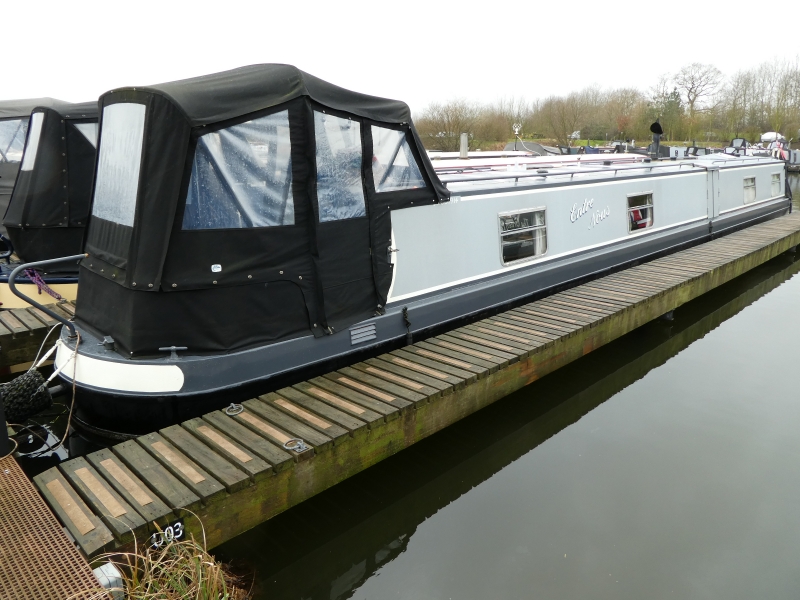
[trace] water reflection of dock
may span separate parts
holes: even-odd
[[[789,215],[669,256],[604,277],[405,348],[244,403],[244,411],[231,417],[222,410],[65,463],[34,478],[46,499],[88,555],[130,543],[132,532],[142,540],[153,531],[153,522],[168,524],[190,507],[202,518],[209,546],[214,547],[492,403],[781,254],[800,243],[800,215]],[[71,502],[94,526],[81,531],[59,500],[48,491],[55,480],[67,491]],[[284,449],[300,437],[309,448]],[[187,518],[186,529],[200,536],[197,523]]]

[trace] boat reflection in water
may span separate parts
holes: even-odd
[[[789,252],[676,310],[674,321],[655,321],[421,442],[217,548],[214,554],[243,571],[256,571],[256,598],[336,599],[349,597],[367,580],[405,551],[420,524],[581,418],[689,346],[800,271],[800,259]],[[504,520],[487,507],[487,520]],[[392,588],[385,595],[396,595]]]

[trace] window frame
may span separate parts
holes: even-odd
[[[29,172],[35,169],[36,160],[43,130],[45,123],[45,113],[42,111],[35,111],[30,116],[27,134],[22,157],[19,168],[19,172]]]
[[[743,177],[743,204],[751,204],[757,202],[757,186],[756,177],[754,174],[753,176]],[[751,188],[753,189],[753,199],[748,201],[747,198],[747,190]],[[752,185],[748,185],[747,181],[752,181]]]
[[[650,191],[638,192],[626,195],[626,212],[628,231],[629,235],[643,232],[654,227],[655,223],[654,198],[654,190],[648,190]],[[631,229],[630,211],[639,208],[651,208],[651,223],[643,228],[637,229]],[[649,196],[650,200],[650,204],[643,204],[632,207],[630,205],[630,199],[639,196]]]
[[[511,210],[497,213],[497,223],[499,239],[499,255],[502,266],[511,266],[523,263],[535,261],[547,255],[550,249],[549,241],[547,239],[547,227],[548,219],[546,206]],[[503,239],[504,235],[529,231],[539,230],[541,229],[545,230],[545,251],[540,254],[535,254],[531,256],[521,258],[510,261],[505,260],[503,249]],[[522,214],[534,212],[540,212],[544,213],[544,225],[527,227],[508,231],[504,231],[502,227],[502,217],[505,216]]]
[[[382,197],[392,194],[401,194],[423,190],[430,190],[432,186],[429,181],[420,156],[418,154],[415,141],[411,133],[411,127],[403,123],[399,124],[383,123],[369,120],[364,122],[369,129],[369,147],[365,147],[365,157],[369,154],[369,163],[367,166],[370,173],[370,185],[372,193],[377,197]],[[382,128],[401,132],[415,162],[424,183],[424,187],[412,188],[406,188],[382,191],[378,191],[374,180],[371,159],[375,152],[374,147],[374,140],[372,136],[372,127]]]
[[[139,216],[139,198],[142,188],[142,174],[145,155],[147,146],[146,141],[148,130],[150,115],[149,105],[140,101],[125,101],[113,102],[103,106],[99,116],[99,121],[95,169],[93,177],[91,203],[90,218],[95,217],[101,220],[113,223],[116,225],[135,229]],[[101,156],[103,127],[105,119],[105,110],[121,104],[130,104],[144,107],[144,115],[142,121],[142,141],[139,150],[136,183],[132,213],[132,224],[120,223],[113,220],[105,219],[101,216],[94,213],[97,202],[97,193],[99,177],[99,171]]]
[[[262,230],[286,227],[293,227],[297,225],[296,218],[294,223],[277,225],[267,225],[247,227],[237,227],[197,228],[187,229],[183,227],[189,193],[192,183],[193,166],[195,161],[200,140],[204,137],[283,112],[287,112],[287,123],[289,131],[290,153],[290,167],[291,177],[290,192],[292,196],[292,209],[295,215],[297,207],[294,187],[295,181],[294,150],[292,144],[291,108],[288,102],[275,107],[271,107],[266,111],[260,111],[246,115],[244,119],[240,118],[226,122],[223,126],[207,127],[202,127],[200,131],[192,136],[191,150],[188,159],[188,173],[185,189],[182,190],[180,220],[175,222],[181,232],[212,231],[229,231]]]
[[[313,206],[314,218],[317,226],[346,221],[355,221],[359,219],[370,219],[370,202],[371,192],[367,183],[367,171],[371,171],[371,164],[368,170],[367,157],[367,150],[371,151],[371,136],[368,144],[366,138],[366,132],[369,128],[369,120],[351,113],[333,109],[315,102],[310,102],[311,111],[308,126],[308,133],[309,149],[313,149],[313,157],[310,161],[314,172],[310,175],[313,179]],[[320,220],[319,187],[317,160],[316,127],[314,114],[316,112],[342,119],[346,119],[360,123],[361,160],[360,171],[364,204],[364,215],[356,217],[324,221]]]
[[[298,99],[292,99],[275,106],[270,107],[213,124],[193,127],[190,134],[190,141],[185,162],[178,205],[173,223],[173,231],[180,235],[201,235],[208,232],[237,232],[274,230],[301,226],[298,222],[298,195],[296,191],[297,174],[295,160],[296,152],[293,145],[298,135],[292,125],[293,116],[297,118]],[[192,171],[199,139],[205,135],[239,125],[280,112],[288,110],[292,164],[292,193],[294,205],[295,224],[240,228],[194,229],[183,229],[182,227],[191,179]]]
[[[775,172],[771,174],[771,186],[775,184],[775,178],[777,175],[777,181],[778,189],[777,193],[773,193],[771,188],[771,196],[774,198],[781,196],[781,172]]]

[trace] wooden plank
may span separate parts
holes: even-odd
[[[503,363],[502,359],[476,351],[464,352],[464,347],[453,348],[454,344],[442,344],[440,339],[437,344],[436,338],[432,338],[418,342],[408,349],[424,350],[432,352],[436,354],[450,357],[471,364],[476,368],[481,368],[486,369],[486,373],[490,374],[498,370]]]
[[[455,339],[461,340],[482,346],[487,352],[491,350],[499,350],[505,356],[514,356],[514,362],[527,355],[527,350],[522,350],[513,344],[505,343],[501,343],[495,339],[489,338],[479,332],[468,331],[463,328],[438,337],[449,340]]]
[[[379,358],[371,358],[353,367],[364,371],[376,376],[388,379],[393,382],[408,387],[417,391],[421,391],[420,386],[426,386],[440,391],[443,396],[453,392],[453,385],[447,381],[408,368],[402,365],[382,360]],[[362,369],[361,364],[365,365]]]
[[[226,414],[223,409],[203,416],[204,420],[211,424],[219,430],[224,432],[231,438],[238,441],[250,451],[272,466],[275,473],[280,472],[294,465],[294,458],[288,451],[255,433],[232,417]]]
[[[545,344],[549,340],[538,342],[529,341],[503,332],[495,333],[491,327],[485,325],[483,326],[467,326],[459,329],[451,334],[455,337],[459,337],[471,340],[471,341],[482,340],[482,343],[495,346],[499,349],[508,349],[516,353],[520,358],[524,358],[528,356],[538,347]],[[554,335],[551,339],[555,339]]]
[[[482,321],[474,325],[464,328],[465,332],[516,346],[521,356],[529,356],[534,350],[546,345],[562,335],[544,331],[541,327],[530,325],[528,330],[511,329],[498,317],[490,320]],[[521,324],[517,321],[511,321],[517,325]]]
[[[23,325],[16,317],[12,315],[10,311],[2,310],[0,313],[0,322],[15,336],[23,334],[28,334],[29,332],[28,328]]]
[[[112,450],[136,477],[141,481],[163,501],[165,505],[172,509],[184,509],[195,511],[200,507],[200,497],[193,492],[174,476],[156,459],[132,439],[114,446]]]
[[[92,508],[93,512],[102,518],[107,527],[111,530],[115,537],[124,542],[131,540],[133,535],[138,535],[147,531],[147,522],[105,481],[83,456],[60,463],[59,468],[73,487],[87,504]]]
[[[568,327],[553,325],[539,317],[520,315],[501,314],[487,320],[488,323],[497,327],[502,327],[504,332],[512,334],[518,332],[523,333],[540,341],[554,340],[567,335],[571,335],[580,329],[580,327]]]
[[[13,309],[9,311],[19,321],[33,333],[43,329],[42,333],[43,335],[48,327],[29,313],[27,309]]]
[[[330,405],[295,388],[284,388],[277,391],[279,395],[285,398],[297,407],[312,414],[334,423],[348,430],[351,436],[355,437],[368,433],[367,420],[355,417],[350,413]],[[373,421],[385,422],[381,415],[370,411],[374,417]],[[367,411],[362,408],[362,415]]]
[[[558,294],[547,299],[542,303],[546,305],[550,303],[572,310],[578,310],[585,314],[595,316],[596,319],[605,318],[616,312],[618,308],[607,305],[600,305],[592,301],[580,299],[562,294]]]
[[[47,307],[55,313],[67,320],[71,320],[72,316],[71,314],[63,309],[61,305],[57,304],[52,304]]]
[[[405,352],[406,351],[431,360],[453,366],[474,373],[478,379],[492,372],[492,368],[496,366],[476,358],[470,361],[465,360],[464,355],[461,355],[457,358],[448,352],[442,352],[440,348],[422,345],[419,343],[404,348]],[[482,362],[486,364],[478,364]]]
[[[425,393],[415,391],[350,367],[345,367],[336,372],[328,374],[323,377],[358,393],[398,407],[402,410],[407,407],[421,401],[427,401],[428,397]]]
[[[230,437],[203,419],[195,418],[180,424],[183,428],[195,435],[202,443],[209,446],[217,453],[240,470],[247,474],[251,482],[255,483],[272,475],[273,471],[271,465],[259,457],[253,452]],[[216,472],[211,468],[212,473]]]
[[[483,344],[483,340],[478,338],[474,339],[469,339],[462,336],[456,337],[450,334],[443,334],[432,338],[428,338],[427,342],[464,352],[467,354],[488,360],[490,356],[500,361],[499,368],[503,368],[518,361],[520,356],[513,349],[509,348],[510,351],[505,351]]]
[[[347,406],[341,404],[341,400],[375,412],[382,416],[387,423],[399,417],[401,413],[413,408],[414,403],[399,396],[393,396],[394,400],[390,401],[380,400],[354,389],[339,382],[326,377],[316,377],[307,382],[296,384],[296,388],[307,394],[344,410],[349,410]],[[433,393],[438,393],[435,389]]]
[[[90,555],[110,548],[114,541],[114,535],[91,510],[67,481],[57,467],[52,467],[32,479],[48,504],[81,548]]]
[[[428,375],[444,382],[448,382],[456,389],[460,389],[466,385],[475,381],[477,378],[475,374],[464,370],[434,362],[429,359],[418,356],[412,353],[407,353],[401,350],[397,350],[377,357],[382,360]]]
[[[270,405],[267,401],[275,396],[268,394],[259,398],[246,401],[244,405],[263,419],[291,434],[292,438],[300,438],[307,444],[313,446],[317,454],[330,450],[334,443],[332,438],[289,416]]]
[[[314,456],[314,447],[307,443],[307,449],[300,451],[285,448],[284,445],[294,438],[293,434],[286,432],[270,423],[253,412],[244,405],[244,410],[233,418],[238,422],[248,428],[253,432],[269,441],[278,445],[283,450],[290,454],[296,462],[307,460]]]
[[[230,494],[250,485],[250,477],[216,452],[212,448],[199,440],[179,425],[174,425],[160,430],[160,434],[188,457],[198,464],[202,464],[211,475],[225,486]]]
[[[216,480],[206,471],[186,456],[158,433],[152,433],[139,437],[136,441],[151,454],[178,479],[205,502],[209,502],[224,497],[225,493],[225,486]]]
[[[377,387],[377,381],[381,381],[397,387],[406,389],[416,394],[423,396],[423,398],[418,400],[414,400],[412,406],[429,401],[432,398],[437,398],[442,395],[441,388],[430,386],[423,382],[425,378],[409,378],[406,373],[414,373],[409,371],[396,368],[392,365],[387,365],[393,368],[386,370],[386,364],[379,362],[375,364],[358,363],[348,368],[363,374],[363,378],[358,378],[353,374],[353,378],[362,381],[369,381],[364,377],[372,377]],[[384,384],[382,389],[392,389]],[[348,374],[349,371],[342,370]]]
[[[102,449],[90,454],[86,457],[93,466],[116,491],[148,522],[157,522],[163,524],[169,521],[173,514],[171,508],[164,503],[155,492],[149,489],[147,485],[132,472],[128,468],[110,449]]]
[[[58,305],[59,307],[73,317],[75,316],[75,307],[74,303],[69,301],[65,302],[59,302]]]
[[[59,323],[59,322],[39,309],[34,307],[32,307],[26,310],[46,325],[50,327]]]
[[[547,318],[552,321],[562,323],[575,329],[590,325],[596,320],[595,318],[580,314],[575,311],[569,311],[556,305],[540,303],[535,303],[523,307],[519,310],[530,316],[542,318]],[[508,311],[514,313],[519,311]]]
[[[261,397],[261,400],[290,417],[333,439],[335,445],[344,441],[344,439],[350,437],[350,430],[327,417],[321,416],[301,405],[297,400],[305,395],[300,391],[289,388]],[[359,429],[365,428],[366,424],[361,421]],[[343,414],[344,418],[354,419]]]

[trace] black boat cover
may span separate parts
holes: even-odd
[[[26,262],[42,260],[77,254],[81,251],[84,231],[89,213],[96,149],[98,111],[96,102],[74,104],[58,101],[49,101],[46,106],[38,106],[32,109],[25,145],[19,172],[3,222],[18,255]],[[75,270],[74,264],[47,269],[53,271]]]
[[[36,98],[34,99],[27,99],[0,101],[0,214],[5,214],[18,172],[26,137],[29,117],[33,109],[38,106],[50,106],[61,101],[50,98]],[[6,230],[0,226],[0,233],[5,234]]]
[[[115,339],[118,348],[132,355],[155,354],[161,346],[186,346],[192,353],[223,352],[308,334],[333,334],[384,309],[392,277],[390,212],[449,200],[449,192],[435,175],[404,103],[356,93],[330,84],[288,65],[254,65],[218,74],[154,86],[116,89],[100,97],[100,139],[91,218],[85,245],[90,258],[81,263],[77,318],[86,326]]]

